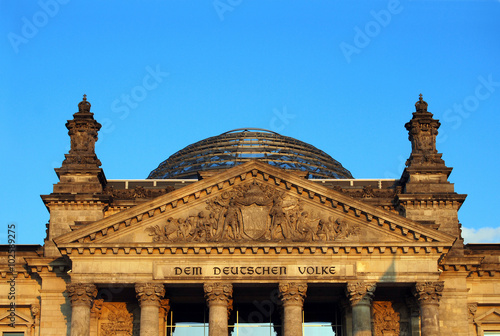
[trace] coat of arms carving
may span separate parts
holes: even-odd
[[[205,209],[189,216],[177,218],[169,217],[164,225],[153,225],[146,229],[153,238],[153,242],[188,242],[257,241],[330,241],[346,239],[359,235],[359,227],[345,219],[331,217],[322,218],[312,210],[306,209],[298,198],[293,197],[280,190],[254,180],[253,182],[238,186],[231,190],[223,192],[207,201]]]

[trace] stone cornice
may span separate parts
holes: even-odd
[[[393,254],[404,255],[440,255],[448,252],[450,246],[439,243],[398,243],[380,244],[343,242],[324,245],[312,243],[301,243],[292,245],[272,243],[260,243],[242,246],[238,244],[192,244],[188,246],[181,244],[151,243],[147,244],[139,243],[118,244],[114,243],[85,244],[75,243],[63,244],[59,247],[63,255],[167,255],[184,254],[189,255],[193,254],[198,255],[221,254],[248,255],[255,254],[271,255],[288,254],[295,255],[299,254],[310,255],[389,255]]]
[[[487,263],[483,263],[479,266],[471,270],[468,275],[469,278],[476,277],[496,277],[496,278],[500,277],[500,264]]]
[[[37,258],[25,258],[27,268],[29,269],[31,273],[39,273],[56,272],[63,273],[69,270],[70,268],[69,262],[67,260],[60,258],[56,258],[41,257]]]
[[[59,247],[72,242],[88,243],[97,241],[102,237],[130,226],[134,226],[143,220],[176,208],[190,202],[205,197],[215,191],[234,185],[235,183],[256,178],[271,182],[276,186],[288,191],[294,192],[310,201],[330,208],[339,210],[354,217],[363,218],[368,222],[374,223],[385,230],[399,232],[400,236],[412,241],[442,242],[450,246],[454,240],[452,236],[420,225],[410,220],[390,212],[354,199],[341,193],[304,179],[294,174],[257,161],[251,162],[235,167],[215,176],[202,180],[124,211],[103,219],[78,230],[67,233],[54,240]]]
[[[442,270],[446,272],[469,272],[477,270],[480,266],[484,257],[479,257],[466,256],[462,257],[444,257],[441,261],[440,259],[439,265]]]
[[[457,210],[461,207],[465,200],[468,194],[458,194],[454,193],[452,194],[400,194],[395,197],[395,203],[409,207],[432,208],[439,209],[451,207]]]

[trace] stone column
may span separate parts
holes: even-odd
[[[280,297],[283,309],[282,316],[282,336],[303,336],[302,327],[302,319],[303,303],[306,296],[307,287],[307,283],[280,283],[279,286]]]
[[[140,336],[159,336],[159,323],[160,301],[165,294],[165,290],[163,284],[149,283],[140,283],[135,285],[136,292],[136,296],[139,302],[141,308],[140,325]]]
[[[351,303],[352,311],[352,336],[372,336],[371,315],[371,304],[376,286],[376,283],[354,282],[347,283],[346,293]]]
[[[71,303],[72,308],[71,327],[70,336],[90,336],[90,312],[93,301],[97,293],[96,286],[92,284],[76,283],[71,283],[67,285],[67,290]]]
[[[444,281],[439,281],[437,282],[426,282],[416,283],[413,292],[420,305],[421,325],[421,336],[433,336],[440,335],[439,330],[439,318],[438,314],[439,302],[444,286]]]
[[[205,296],[209,310],[209,336],[228,336],[228,317],[229,311],[233,290],[232,284],[226,283],[205,283],[204,286]]]

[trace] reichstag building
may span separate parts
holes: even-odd
[[[14,308],[7,294],[0,296],[0,334],[6,336],[202,336],[261,336],[265,335],[288,336],[435,336],[440,335],[469,336],[500,335],[500,244],[464,244],[457,214],[467,195],[456,193],[449,177],[453,169],[446,164],[435,146],[440,123],[428,109],[421,95],[408,122],[395,132],[408,132],[411,152],[399,179],[355,179],[348,170],[326,153],[302,141],[263,129],[237,129],[199,141],[175,153],[153,170],[146,179],[107,179],[94,149],[101,126],[95,118],[85,95],[71,121],[66,122],[71,146],[60,168],[55,169],[59,182],[53,186],[53,192],[41,197],[50,215],[44,245],[18,245],[14,258],[8,246],[1,246],[1,291],[9,293],[9,279],[16,277],[16,298]]]

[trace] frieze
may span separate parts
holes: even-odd
[[[131,189],[116,189],[111,186],[104,188],[104,194],[111,196],[116,199],[125,199],[148,198],[155,198],[166,194],[176,189],[171,186],[166,187],[168,188],[156,189],[147,189],[141,186]]]
[[[401,192],[401,188],[400,186],[390,189],[382,189],[374,188],[370,186],[365,186],[361,189],[355,188],[357,189],[346,189],[339,186],[333,186],[332,189],[354,198],[362,199],[373,198],[392,198]]]
[[[154,242],[214,242],[237,241],[330,241],[347,240],[360,234],[360,227],[343,217],[334,217],[322,218],[315,212],[304,208],[302,204],[298,198],[294,198],[275,188],[254,181],[235,188],[211,199],[206,202],[206,211],[199,211],[197,214],[178,218],[168,217],[165,224],[158,224],[145,228]]]

